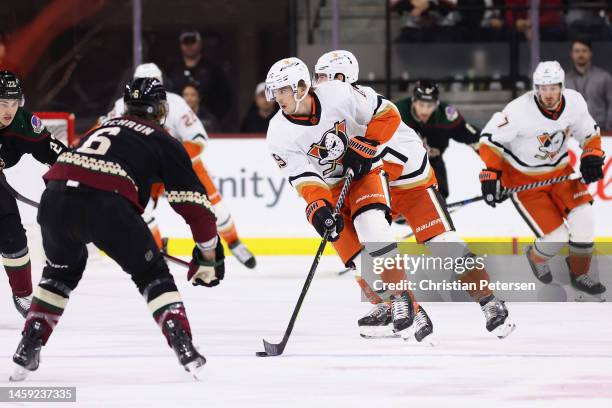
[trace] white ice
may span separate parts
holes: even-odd
[[[78,407],[388,407],[574,407],[581,403],[590,407],[612,407],[612,305],[608,303],[571,303],[509,304],[510,312],[518,327],[510,337],[501,341],[487,333],[479,306],[469,303],[433,303],[425,305],[435,325],[439,346],[432,348],[395,339],[369,340],[359,338],[355,321],[371,307],[360,302],[359,291],[350,274],[340,277],[334,273],[342,268],[336,258],[324,256],[284,355],[279,357],[257,358],[255,352],[263,350],[261,340],[280,341],[311,262],[311,257],[260,257],[257,271],[247,270],[229,258],[226,279],[216,289],[189,286],[183,269],[171,266],[188,311],[196,343],[208,360],[204,382],[195,382],[178,364],[130,279],[109,259],[94,256],[47,346],[43,348],[41,366],[21,386],[76,386]],[[19,340],[22,321],[13,307],[5,274],[0,279],[0,307],[3,311],[0,327],[0,387],[16,385],[7,381],[13,367],[11,357]],[[34,265],[35,282],[40,274],[40,262]],[[61,402],[60,407],[75,406]]]

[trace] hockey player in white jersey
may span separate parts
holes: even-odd
[[[276,101],[281,108],[270,122],[267,134],[267,143],[272,156],[290,184],[306,201],[306,217],[320,235],[328,231],[335,250],[346,265],[354,263],[360,271],[361,256],[394,257],[398,251],[389,223],[389,196],[381,162],[373,162],[377,146],[387,142],[402,121],[393,103],[381,98],[373,97],[345,83],[333,80],[313,90],[308,67],[298,58],[286,58],[275,63],[269,70],[266,80],[266,92],[268,99]],[[407,280],[404,270],[395,266],[383,269],[380,277],[387,290],[379,295],[391,303],[391,315],[394,328],[405,339],[413,337],[413,319],[418,306],[408,291],[392,288],[390,284],[404,284]],[[343,184],[343,176],[348,169],[352,169],[354,177],[339,217],[334,217],[333,210]],[[368,242],[367,252],[361,242]]]
[[[391,208],[394,215],[402,215],[408,222],[415,234],[417,242],[426,244],[433,254],[469,257],[473,255],[456,232],[451,218],[446,208],[446,204],[437,189],[437,180],[427,158],[427,152],[418,133],[402,122],[388,142],[378,150],[383,162],[384,168],[388,176],[391,195]],[[343,50],[335,50],[322,55],[315,66],[314,77],[318,84],[332,80],[344,81],[369,94],[377,95],[373,88],[355,85],[359,75],[359,67],[358,60],[351,52]],[[480,304],[486,319],[486,329],[502,339],[510,334],[515,326],[508,317],[508,311],[504,303],[496,298],[490,289],[469,291],[470,296]],[[368,336],[385,335],[389,332],[379,329],[388,325],[389,306],[384,302],[377,302],[374,298],[376,304],[372,311],[358,322],[362,334],[372,333]],[[490,279],[486,270],[475,268],[461,275],[458,279],[464,282],[477,282]],[[418,310],[422,315],[417,315],[415,326],[421,326],[422,339],[433,331],[433,325],[422,307]],[[368,283],[360,282],[362,287]],[[415,333],[420,332],[416,327]]]
[[[240,240],[237,231],[233,218],[211,178],[208,170],[203,163],[201,156],[207,144],[208,136],[202,123],[180,95],[167,91],[167,100],[169,107],[169,112],[164,124],[167,131],[175,138],[182,142],[192,161],[194,171],[205,188],[210,202],[213,206],[217,220],[217,227],[220,235],[227,244],[233,255],[248,268],[254,268],[256,264],[254,256]],[[162,183],[155,183],[152,189],[152,200],[143,216],[161,250],[163,246],[161,234],[153,214],[157,201],[164,191]],[[155,63],[146,63],[138,66],[134,73],[134,78],[152,77],[162,81],[162,72]],[[119,98],[115,103],[113,108],[107,115],[100,118],[99,123],[123,115],[125,108],[123,99]]]
[[[564,71],[557,61],[545,61],[538,65],[533,75],[533,90],[512,101],[500,112],[494,114],[482,132],[480,155],[486,166],[480,174],[483,195],[487,203],[492,206],[504,200],[503,189],[573,173],[569,160],[567,141],[571,135],[579,142],[582,149],[580,160],[580,170],[583,180],[571,180],[536,189],[521,192],[510,197],[517,210],[537,237],[533,245],[528,248],[526,255],[535,276],[544,283],[550,283],[553,279],[548,261],[569,243],[569,255],[566,259],[572,285],[586,299],[591,298],[600,299],[606,288],[589,274],[594,238],[594,212],[592,206],[593,199],[585,185],[603,178],[603,167],[605,154],[602,149],[599,128],[589,113],[584,98],[576,91],[564,88]]]

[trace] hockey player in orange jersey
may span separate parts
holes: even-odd
[[[483,195],[487,203],[493,207],[506,198],[503,189],[573,173],[569,160],[567,142],[570,135],[579,141],[582,151],[579,165],[583,180],[572,180],[514,194],[510,198],[519,213],[533,231],[537,238],[525,253],[534,274],[542,283],[550,283],[553,275],[547,262],[569,243],[569,255],[566,259],[572,286],[579,291],[579,298],[601,300],[606,287],[589,275],[594,237],[594,212],[592,208],[593,198],[587,190],[586,184],[602,179],[605,154],[602,149],[599,128],[589,113],[584,98],[576,91],[564,88],[564,71],[557,61],[545,61],[538,65],[533,75],[534,90],[512,101],[500,112],[495,113],[482,132],[480,154],[486,166],[480,174]]]
[[[457,234],[445,203],[438,190],[436,177],[427,157],[427,152],[418,134],[402,122],[389,141],[378,150],[388,177],[391,196],[391,207],[394,215],[402,215],[408,222],[414,232],[418,243],[426,244],[434,256],[447,255],[466,258],[474,256],[469,250],[464,242]],[[367,94],[377,95],[373,88],[354,85],[358,81],[359,69],[358,59],[350,52],[343,50],[335,50],[322,55],[317,62],[314,75],[318,84],[326,81],[337,80],[347,82]],[[486,288],[481,290],[468,291],[471,298],[479,303],[485,315],[487,330],[500,338],[504,338],[514,330],[515,325],[508,317],[508,311],[504,303],[496,298],[490,289]],[[375,337],[388,335],[389,331],[384,329],[388,323],[389,307],[383,302],[378,302],[371,311],[358,322],[363,336]],[[416,318],[415,333],[421,333],[416,340],[421,340],[433,331],[433,325],[422,307]],[[478,283],[482,280],[490,280],[485,268],[474,268],[458,276],[458,280],[467,283]]]

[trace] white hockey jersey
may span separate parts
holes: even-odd
[[[166,92],[169,111],[164,124],[165,129],[175,138],[180,141],[190,141],[196,138],[198,143],[204,144],[208,140],[208,136],[201,121],[180,95],[170,92]],[[112,110],[105,116],[100,119],[101,123],[108,119],[116,118],[123,115],[125,111],[125,107],[123,97],[116,101]]]
[[[431,176],[432,170],[428,159],[427,152],[419,135],[402,121],[397,129],[389,141],[383,145],[379,146],[376,159],[381,158],[384,163],[384,167],[389,177],[389,185],[392,187],[407,188],[413,188],[428,181]],[[367,94],[379,96],[373,88],[364,86],[357,86],[360,90]]]
[[[553,112],[545,110],[537,103],[535,91],[528,92],[512,101],[500,112],[495,113],[482,131],[480,142],[480,154],[487,167],[501,170],[508,165],[526,176],[539,176],[565,168],[569,162],[567,142],[570,135],[578,140],[581,147],[599,137],[599,128],[589,113],[584,98],[574,90],[564,89],[560,106]]]
[[[306,186],[320,187],[327,190],[337,185],[341,180],[344,170],[341,160],[346,152],[349,139],[359,135],[385,143],[401,122],[400,114],[393,103],[372,92],[365,92],[346,83],[338,81],[328,81],[314,89],[312,113],[306,117],[299,117],[283,114],[282,109],[271,119],[267,134],[267,142],[270,153],[289,182],[308,202],[310,199],[303,194],[302,188]],[[380,160],[372,168],[382,166]]]

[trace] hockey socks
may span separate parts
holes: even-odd
[[[27,246],[20,251],[13,253],[2,253],[2,259],[9,281],[13,294],[18,297],[22,297],[29,296],[32,292],[31,266],[28,248]]]

